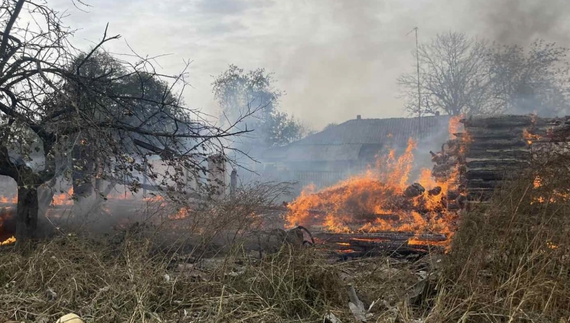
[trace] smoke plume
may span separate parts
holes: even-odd
[[[478,12],[484,27],[482,36],[489,38],[500,43],[511,44],[515,44],[524,46],[538,38],[542,38],[548,41],[554,41],[562,46],[566,46],[570,45],[570,37],[568,31],[570,25],[567,18],[570,14],[570,3],[566,0],[549,0],[545,1],[527,0],[502,0],[500,1],[489,0],[485,1],[471,1],[472,8]]]

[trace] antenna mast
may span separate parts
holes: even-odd
[[[421,92],[420,75],[419,54],[418,30],[418,27],[414,27],[407,35],[408,35],[412,32],[415,32],[416,52],[417,83],[418,99],[418,115],[419,129],[421,132]]]

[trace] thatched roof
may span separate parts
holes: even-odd
[[[422,116],[421,121],[417,118],[364,119],[353,119],[338,125],[329,127],[324,130],[284,147],[277,148],[267,151],[263,158],[267,160],[288,162],[329,161],[349,161],[358,160],[367,151],[378,151],[386,146],[405,146],[410,137],[420,142],[426,139],[435,137],[439,135],[446,135],[448,130],[449,116]]]

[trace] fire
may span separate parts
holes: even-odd
[[[541,187],[542,185],[542,179],[538,176],[536,176],[533,182],[533,186],[535,189]]]
[[[3,204],[16,204],[17,202],[17,197],[8,198],[4,196],[0,196],[0,203]]]
[[[72,201],[73,191],[73,187],[71,187],[68,191],[63,193],[54,195],[52,199],[51,206],[72,205],[73,205],[73,199]]]
[[[560,248],[555,244],[549,241],[547,243],[547,248],[551,249],[552,250]]]
[[[143,201],[148,202],[160,202],[164,201],[164,197],[160,195],[156,195],[151,197],[143,198]]]
[[[539,135],[530,133],[527,129],[524,129],[523,132],[523,138],[526,140],[527,144],[532,145],[534,141],[537,141],[541,139],[541,136]]]
[[[174,220],[178,220],[183,219],[188,217],[189,213],[189,212],[188,208],[184,208],[184,207],[180,209],[176,214],[168,216],[169,219]]]
[[[460,121],[463,117],[462,115],[457,115],[459,116],[455,116],[451,117],[449,122],[448,129],[449,134],[452,135],[459,132],[460,126],[461,126]]]
[[[164,197],[160,195],[156,195],[151,197],[143,198],[143,201],[150,204],[159,204],[162,208],[166,207],[166,203]]]
[[[411,169],[413,165],[413,151],[416,147],[416,143],[410,139],[406,149],[398,158],[394,150],[390,151],[384,158],[378,158],[375,169],[370,169],[363,173],[345,180],[333,186],[315,193],[313,187],[307,187],[296,200],[289,204],[289,213],[286,218],[288,229],[298,225],[309,226],[322,226],[327,231],[339,233],[365,232],[369,233],[387,231],[412,232],[418,234],[425,232],[451,234],[451,219],[454,215],[448,213],[442,202],[443,198],[452,185],[452,179],[445,183],[438,183],[430,177],[430,170],[422,170],[419,181],[426,190],[411,198],[405,196]]]
[[[562,192],[556,189],[554,189],[549,192],[549,198],[542,196],[534,197],[530,203],[533,204],[537,203],[542,204],[548,201],[549,203],[566,202],[570,200],[570,194],[566,192]],[[540,189],[543,185],[543,181],[540,176],[536,176],[533,182],[533,189]]]
[[[13,236],[11,236],[11,237],[7,239],[4,241],[0,241],[0,246],[2,246],[12,244],[16,242],[16,238]]]

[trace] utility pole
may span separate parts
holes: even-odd
[[[415,32],[416,51],[417,75],[417,79],[418,101],[418,115],[419,129],[421,132],[421,92],[420,75],[419,56],[419,52],[418,31],[418,27],[414,27],[407,35],[408,35],[412,32]]]

